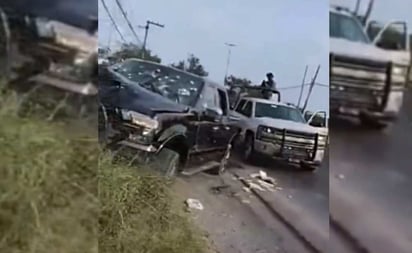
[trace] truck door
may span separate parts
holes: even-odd
[[[383,26],[376,21],[372,21],[368,23],[367,31],[368,35],[375,45],[381,48],[392,51],[409,51],[410,47],[410,40],[408,32],[408,24],[404,21],[394,21],[390,22]]]
[[[212,126],[213,124],[213,120],[205,114],[206,109],[215,107],[216,103],[216,95],[215,90],[206,83],[204,89],[201,95],[202,97],[201,105],[202,112],[200,116],[198,128],[198,133],[196,137],[196,146],[199,151],[201,151],[209,148],[213,141],[212,140],[210,135]]]
[[[227,94],[227,92],[222,89],[218,89],[218,102],[223,113],[223,116],[221,121],[219,125],[214,126],[214,131],[213,133],[215,136],[216,141],[219,148],[225,149],[229,143],[232,137],[236,132],[235,122],[231,121],[229,117],[230,117],[229,112],[230,114],[229,105],[229,100]]]
[[[306,111],[304,115],[307,121],[311,126],[319,128],[327,128],[327,116],[326,111],[318,111],[314,112]]]
[[[411,60],[410,44],[411,42],[407,23],[403,21],[394,21],[387,24],[380,30],[375,27],[379,27],[378,23],[372,21],[368,26],[368,32],[372,35],[377,34],[373,38],[373,42],[376,46],[385,50],[392,55],[392,59],[394,59],[391,74],[391,85],[390,89],[389,100],[395,101],[394,97],[399,97],[398,101],[401,100],[403,91],[410,80]],[[398,111],[399,104],[388,103],[386,110]]]

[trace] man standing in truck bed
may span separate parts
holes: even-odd
[[[263,80],[261,84],[261,87],[264,88],[272,89],[276,89],[276,82],[274,81],[274,77],[273,73],[270,72],[266,74],[267,80]],[[268,99],[272,96],[272,92],[271,91],[267,91],[263,90],[262,92],[262,96],[267,99]]]

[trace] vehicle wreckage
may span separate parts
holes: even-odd
[[[127,59],[120,63],[109,66],[105,64],[99,65],[99,139],[105,146],[121,156],[126,156],[130,164],[137,162],[149,163],[160,170],[162,174],[170,177],[177,174],[192,175],[202,171],[213,170],[220,173],[224,170],[230,155],[233,141],[239,130],[229,120],[229,102],[226,88],[203,77],[197,76],[172,67],[138,59]],[[132,154],[128,158],[126,153]]]
[[[0,72],[8,87],[24,93],[22,103],[35,95],[36,91],[42,90],[41,97],[53,96],[47,90],[47,96],[42,88],[51,88],[55,91],[63,92],[64,96],[60,98],[52,113],[49,117],[51,120],[70,98],[76,97],[76,103],[85,104],[89,105],[96,104],[97,90],[97,1],[93,0],[57,1],[47,0],[37,1],[15,0],[1,0],[0,5]],[[91,99],[90,104],[87,99]]]

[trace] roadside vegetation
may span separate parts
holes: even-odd
[[[22,252],[59,252],[63,253],[92,252],[97,252],[97,221],[98,213],[97,180],[97,158],[98,154],[94,140],[80,136],[67,138],[64,127],[58,124],[51,124],[35,117],[25,118],[18,117],[16,110],[17,98],[14,93],[9,92],[0,96],[0,149],[0,252],[18,253]]]
[[[199,233],[192,225],[182,208],[182,203],[175,203],[170,192],[171,182],[145,171],[129,167],[121,163],[114,164],[107,153],[101,155],[95,136],[90,136],[90,132],[79,128],[82,124],[74,126],[55,122],[46,122],[43,118],[32,115],[23,118],[17,116],[17,97],[13,92],[0,92],[0,162],[0,252],[20,253],[27,252],[40,253],[47,252],[76,253],[80,252],[89,253],[99,252],[180,253],[199,253],[206,252],[207,244]]]

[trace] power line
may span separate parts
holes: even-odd
[[[110,12],[104,0],[101,0],[101,2],[112,23],[112,24],[116,30],[117,32],[120,36],[124,43],[126,43],[126,41],[124,37],[120,31]]]
[[[122,5],[119,0],[115,0],[115,1],[117,4],[121,12],[127,23],[129,27],[136,39],[138,44],[141,44],[141,42],[138,36],[129,20],[126,13],[123,8]]]
[[[295,89],[300,88],[303,86],[301,85],[297,85],[295,86],[290,86],[278,88],[278,90],[284,90]],[[329,88],[329,85],[316,82],[315,83],[314,85],[317,86],[328,88]],[[304,86],[306,86],[310,85],[310,83],[305,83]]]

